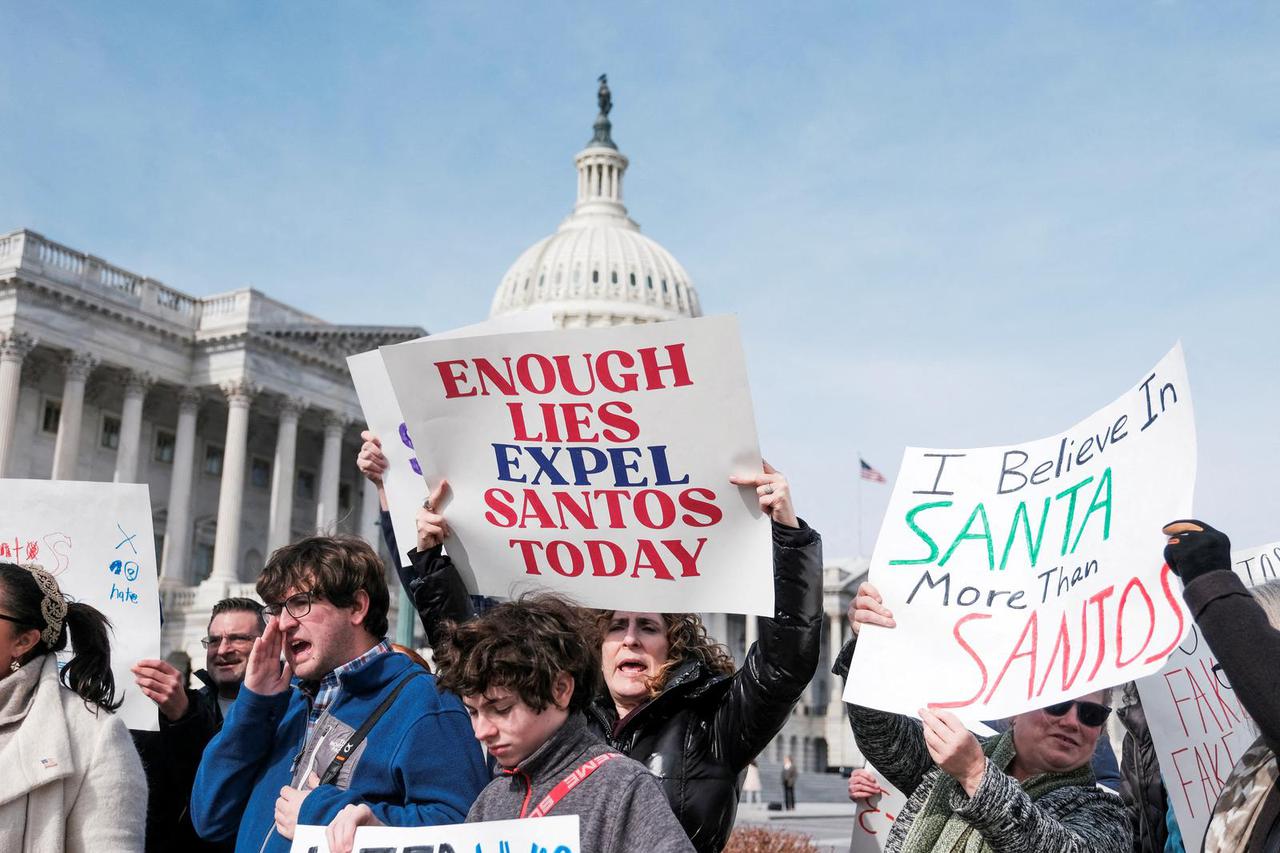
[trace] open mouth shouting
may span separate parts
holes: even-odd
[[[296,669],[299,664],[309,659],[313,647],[312,643],[306,640],[295,636],[286,639],[285,644],[286,657],[291,667]]]

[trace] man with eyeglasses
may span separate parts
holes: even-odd
[[[257,583],[269,622],[248,653],[244,684],[223,725],[205,751],[196,777],[191,806],[194,827],[204,838],[236,841],[235,850],[287,853],[298,824],[326,825],[347,805],[367,805],[383,824],[395,826],[437,825],[462,822],[476,796],[490,777],[460,699],[437,690],[434,677],[406,656],[393,652],[385,639],[389,598],[382,561],[366,542],[356,538],[314,536],[273,552]]]
[[[189,805],[192,788],[203,750],[222,726],[224,717],[240,691],[251,647],[266,627],[262,605],[249,598],[228,598],[215,603],[202,645],[206,651],[205,668],[194,673],[204,686],[198,690],[188,688],[181,673],[165,660],[141,659],[131,668],[139,688],[159,706],[160,732],[141,747],[150,787],[147,851],[233,851],[234,844],[202,841],[192,828]]]

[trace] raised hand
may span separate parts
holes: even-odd
[[[741,486],[755,486],[761,510],[770,516],[773,521],[789,527],[798,528],[799,522],[794,509],[789,485],[786,477],[775,469],[766,461],[762,460],[762,473],[748,476],[731,475],[729,479],[731,483]]]
[[[1227,536],[1204,522],[1192,519],[1181,519],[1169,523],[1161,530],[1169,539],[1164,551],[1164,559],[1174,573],[1180,576],[1185,584],[1206,573],[1217,570],[1231,570],[1231,543]]]
[[[381,489],[383,475],[389,467],[389,461],[382,450],[380,439],[368,429],[360,433],[363,443],[357,456],[357,466],[362,474],[376,486]]]
[[[288,662],[282,663],[280,658],[283,647],[283,636],[278,619],[269,619],[263,634],[256,639],[249,653],[243,686],[252,692],[261,695],[274,695],[289,689],[292,673]]]
[[[872,798],[884,793],[884,789],[879,785],[874,774],[864,769],[856,769],[850,776],[848,787],[848,795],[851,801],[868,801]]]
[[[417,534],[417,548],[420,553],[425,552],[441,544],[450,533],[448,525],[444,517],[439,511],[448,490],[448,480],[442,480],[440,484],[424,502],[423,507],[419,509],[415,518]]]
[[[859,587],[858,592],[848,609],[847,617],[855,636],[859,631],[862,624],[870,624],[890,628],[897,627],[892,612],[883,605],[883,598],[877,589],[869,582],[863,582]]]

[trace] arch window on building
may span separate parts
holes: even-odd
[[[157,429],[154,436],[152,457],[154,461],[162,463],[173,464],[176,445],[176,436],[174,432],[162,429]]]
[[[224,450],[222,445],[208,443],[206,445],[202,468],[204,474],[212,476],[221,476],[223,468]]]
[[[250,482],[252,486],[262,489],[266,489],[270,488],[271,478],[271,468],[272,464],[270,460],[260,457],[254,456],[251,461],[250,474]]]
[[[44,405],[42,410],[41,429],[44,433],[53,434],[57,433],[60,420],[61,410],[61,403],[60,399],[45,398]]]
[[[592,274],[592,283],[594,284],[599,283],[599,269],[593,269]]]
[[[103,414],[100,433],[100,446],[105,449],[118,450],[120,441],[121,429],[121,419],[117,416],[110,414]]]
[[[295,496],[303,500],[314,501],[316,496],[316,473],[308,469],[299,469],[297,473]]]
[[[340,515],[344,515],[350,511],[352,507],[352,491],[350,483],[340,483],[338,493],[338,506]]]

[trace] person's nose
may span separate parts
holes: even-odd
[[[496,727],[482,716],[478,715],[472,719],[474,735],[478,741],[486,741],[493,738],[496,734]]]

